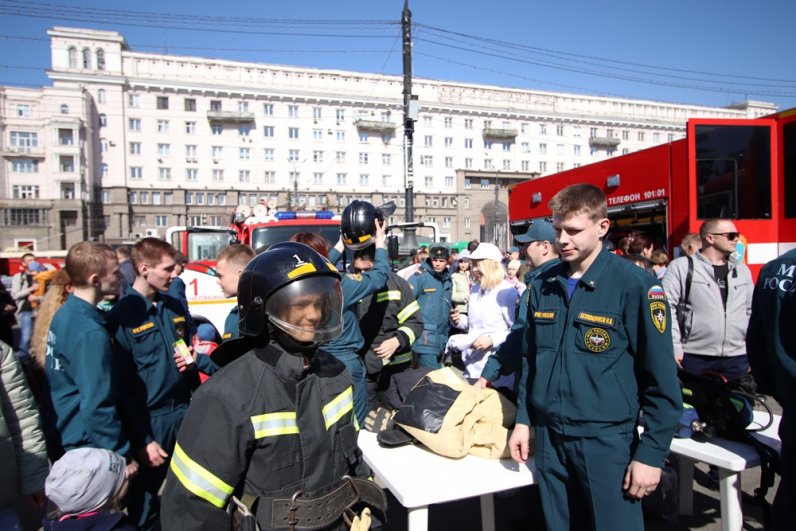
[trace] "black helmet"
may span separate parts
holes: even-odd
[[[359,200],[355,200],[348,205],[343,211],[341,218],[341,229],[343,241],[346,247],[353,250],[357,250],[362,249],[373,243],[373,238],[376,233],[375,220],[384,221],[384,216],[382,212],[369,202]]]
[[[238,291],[238,303],[240,311],[239,329],[242,336],[258,336],[267,330],[268,322],[304,346],[313,347],[337,337],[342,331],[342,307],[343,303],[340,275],[332,263],[307,245],[296,242],[283,242],[270,247],[249,262],[240,276]]]

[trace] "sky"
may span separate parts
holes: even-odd
[[[796,107],[796,46],[792,38],[796,9],[795,0],[670,0],[666,2],[645,2],[637,0],[410,0],[413,24],[413,73],[415,77],[548,91],[645,99],[682,104],[724,106],[747,99],[774,103],[781,109]],[[50,59],[46,30],[56,25],[111,30],[121,33],[132,50],[317,68],[402,75],[401,12],[405,0],[272,0],[213,2],[208,0],[119,2],[115,0],[0,0],[0,85],[49,86],[46,74]]]

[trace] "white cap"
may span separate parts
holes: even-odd
[[[468,257],[472,260],[478,260],[487,259],[495,261],[499,263],[503,260],[503,255],[498,247],[493,244],[482,242],[478,246]]]

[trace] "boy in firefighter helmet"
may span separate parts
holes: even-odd
[[[311,525],[329,530],[342,526],[347,503],[356,499],[384,510],[383,493],[369,481],[355,486],[343,476],[366,477],[367,471],[356,443],[358,425],[354,422],[352,385],[342,363],[318,347],[340,334],[342,327],[342,292],[339,274],[331,263],[308,246],[294,241],[275,245],[249,262],[240,278],[238,301],[241,312],[240,331],[249,350],[233,361],[200,388],[195,395],[180,432],[164,493],[163,529],[231,529],[232,523],[227,509],[233,496],[249,507],[261,530],[287,528],[291,517],[296,528]],[[339,489],[341,504],[330,511],[319,498]],[[299,509],[290,512],[293,497]]]

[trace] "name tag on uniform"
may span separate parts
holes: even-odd
[[[155,323],[150,321],[138,327],[131,329],[132,334],[137,335],[151,329],[155,327]]]
[[[605,327],[613,328],[615,325],[615,319],[613,316],[603,315],[587,312],[581,311],[576,318],[576,320],[585,323],[592,324],[596,324]]]
[[[223,333],[222,339],[226,340],[232,337],[232,333],[225,333],[224,335]]]
[[[535,320],[548,321],[554,321],[556,316],[557,311],[547,310],[538,310],[534,312],[534,316],[533,316]]]
[[[425,293],[432,293],[437,291],[437,289],[435,288],[424,288],[423,291]]]
[[[177,317],[175,317],[172,319],[173,323],[177,324],[178,323],[183,323],[186,321],[185,317],[179,316]]]

